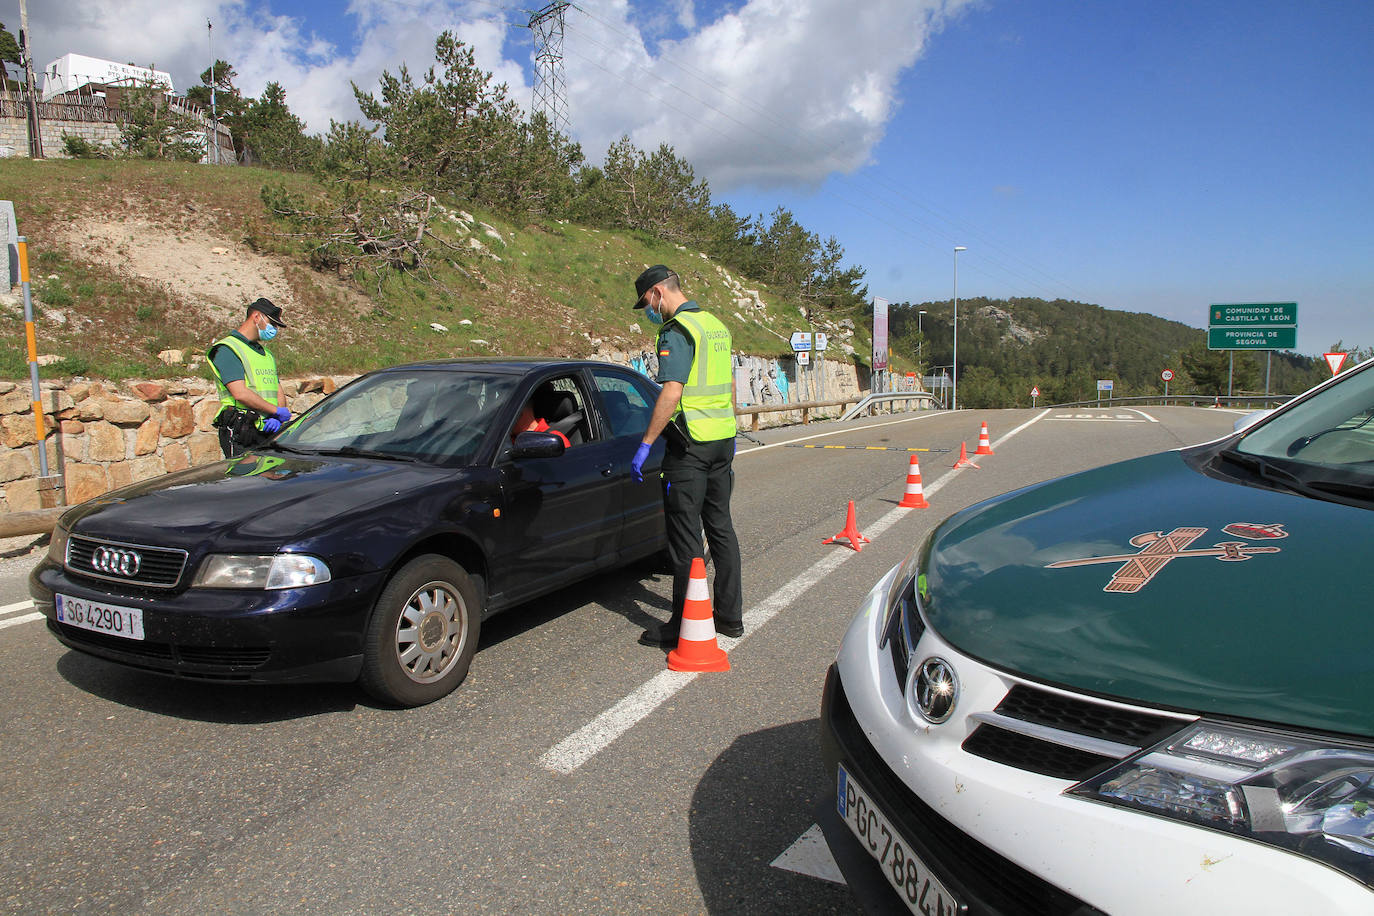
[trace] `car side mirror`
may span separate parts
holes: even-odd
[[[518,434],[515,438],[511,455],[512,459],[533,458],[553,458],[561,456],[565,450],[563,439],[549,432],[524,431]]]

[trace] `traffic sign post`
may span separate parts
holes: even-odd
[[[1227,396],[1232,394],[1235,350],[1270,350],[1270,361],[1274,349],[1296,349],[1297,302],[1283,303],[1258,303],[1212,304],[1209,309],[1208,332],[1208,350],[1231,350]],[[1269,389],[1269,371],[1266,367],[1266,396]]]
[[[1105,379],[1097,380],[1098,403],[1100,407],[1102,394],[1103,390],[1108,392],[1108,400],[1110,404],[1111,394],[1114,385],[1113,380]]]
[[[1040,391],[1038,386],[1033,386],[1030,393],[1031,393],[1033,404],[1031,405],[1035,408],[1037,399],[1040,395]]]
[[[1324,354],[1324,358],[1328,365],[1332,373],[1333,377],[1338,374],[1348,354],[1341,352],[1329,352]]]
[[[1164,382],[1164,395],[1167,400],[1168,394],[1168,384],[1174,377],[1173,370],[1165,368],[1161,373],[1161,378]]]

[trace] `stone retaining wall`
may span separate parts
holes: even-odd
[[[210,424],[220,407],[213,382],[198,378],[131,382],[123,385],[86,379],[43,381],[41,387],[49,475],[63,478],[66,504],[73,505],[129,483],[222,459],[217,432]],[[44,508],[36,429],[29,383],[0,382],[0,511],[18,512]],[[299,414],[352,377],[283,380],[283,386],[292,412]]]

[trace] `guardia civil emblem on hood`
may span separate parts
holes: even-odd
[[[1208,548],[1188,549],[1190,545],[1209,531],[1207,527],[1178,527],[1166,534],[1161,531],[1141,533],[1129,539],[1129,545],[1142,549],[1133,554],[1123,554],[1058,561],[1047,565],[1051,570],[1091,565],[1121,563],[1102,591],[1113,593],[1135,593],[1140,591],[1173,560],[1192,557],[1210,557],[1223,562],[1243,562],[1258,554],[1280,553],[1280,547],[1250,545],[1237,541],[1221,541]],[[1276,540],[1289,536],[1280,523],[1265,524],[1237,522],[1226,525],[1221,531],[1226,534],[1251,540]]]

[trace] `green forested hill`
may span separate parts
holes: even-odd
[[[960,298],[959,307],[960,403],[972,408],[1029,404],[1031,387],[1039,386],[1042,405],[1097,398],[1096,380],[1112,379],[1117,398],[1163,393],[1162,369],[1174,370],[1170,393],[1226,394],[1228,353],[1207,351],[1205,331],[1149,314],[1109,310],[1100,306],[1063,300]],[[951,365],[953,340],[952,302],[942,301],[893,305],[890,315],[891,350],[909,357],[921,352],[926,369]],[[1283,351],[1275,353],[1268,371],[1270,392],[1295,394],[1326,378],[1323,361]],[[1235,393],[1265,391],[1266,354],[1236,353]]]

